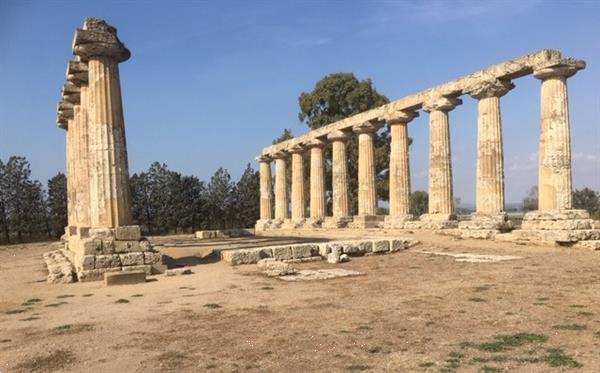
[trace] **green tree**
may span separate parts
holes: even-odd
[[[415,217],[419,217],[419,216],[428,212],[428,193],[425,191],[416,191],[411,194],[411,207],[410,211]]]
[[[207,209],[209,220],[209,224],[212,229],[223,229],[232,227],[233,209],[233,205],[235,193],[235,186],[231,181],[231,177],[227,170],[221,167],[215,173],[212,177],[207,187]]]
[[[259,218],[260,198],[260,183],[259,172],[254,170],[249,163],[248,163],[244,172],[237,183],[235,190],[235,205],[234,209],[235,219],[238,227],[243,228],[252,227]]]
[[[318,82],[310,93],[303,92],[299,98],[300,111],[298,115],[299,120],[304,123],[312,130],[316,129],[370,109],[380,106],[389,102],[388,98],[377,92],[370,79],[360,81],[351,73],[337,73],[326,76]],[[388,200],[387,170],[389,162],[389,137],[387,131],[380,131],[375,137],[375,157],[377,181],[377,189],[378,199]],[[356,137],[351,137],[347,148],[350,202],[353,213],[357,212],[358,179],[358,144]],[[326,169],[326,184],[331,191],[331,145],[325,149]]]
[[[48,180],[48,195],[47,202],[49,213],[49,223],[50,229],[54,238],[59,238],[64,232],[64,228],[67,224],[67,179],[65,174],[59,172],[57,175]]]
[[[8,217],[8,209],[7,200],[8,196],[7,193],[7,189],[5,173],[5,164],[0,159],[0,229],[2,236],[1,241],[8,243],[10,242],[10,237]]]
[[[580,209],[584,209],[588,211],[593,218],[600,219],[600,194],[596,192],[591,189],[586,187],[580,190],[575,190],[572,194],[572,202],[573,208]]]
[[[523,211],[527,212],[528,211],[538,210],[538,186],[533,186],[528,192],[526,196],[524,197],[523,202]]]

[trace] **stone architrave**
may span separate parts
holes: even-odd
[[[346,149],[350,134],[345,131],[335,131],[327,135],[327,138],[332,144],[332,216],[325,219],[322,227],[329,228],[340,228],[344,227],[353,220],[350,214],[348,188],[347,154]]]
[[[389,118],[387,120],[391,136],[391,145],[389,173],[389,215],[385,217],[385,227],[390,229],[397,228],[403,228],[406,221],[413,220],[413,216],[410,213],[410,198],[411,190],[410,177],[408,123],[418,116],[418,113],[413,111],[399,111]]]
[[[95,227],[107,227],[111,228],[130,225],[132,221],[129,181],[128,163],[118,64],[129,59],[131,53],[118,38],[116,29],[101,20],[90,18],[85,20],[83,29],[77,29],[73,43],[73,53],[88,64],[89,81],[88,85],[90,103],[88,113],[89,144],[90,212],[90,226]]]
[[[511,228],[505,209],[504,174],[504,165],[500,98],[514,88],[514,84],[506,80],[493,79],[484,80],[471,88],[466,92],[478,101],[478,140],[476,190],[476,212],[472,214],[471,221],[460,222],[460,228],[507,230]]]
[[[353,131],[358,135],[358,146],[359,150],[358,163],[358,215],[354,217],[352,226],[359,228],[366,228],[377,227],[383,218],[377,215],[377,200],[375,180],[374,137],[378,129],[383,126],[383,122],[378,120],[368,121],[353,127]]]
[[[76,144],[76,150],[73,155],[73,166],[72,171],[75,175],[74,184],[76,199],[73,205],[77,219],[77,226],[79,231],[82,228],[90,228],[90,212],[89,169],[88,128],[88,102],[89,98],[88,89],[88,71],[87,64],[80,61],[69,61],[66,74],[69,82],[78,87],[80,94],[79,104],[74,105],[74,134],[73,139]]]
[[[325,216],[326,211],[325,190],[324,164],[323,151],[326,144],[325,142],[319,139],[314,139],[305,145],[310,149],[310,214],[311,224],[314,226],[320,226]]]
[[[288,216],[289,206],[288,208],[287,185],[287,160],[290,156],[285,152],[280,152],[272,156],[275,161],[275,220],[274,224],[280,226]]]
[[[452,110],[463,102],[460,99],[452,97],[437,97],[428,101],[423,104],[423,110],[429,113],[429,201],[428,214],[421,217],[421,220],[439,222],[455,221],[453,202],[453,190],[451,156],[450,135],[448,112]]]
[[[273,218],[273,195],[272,188],[271,165],[271,158],[264,156],[260,156],[256,158],[259,163],[260,191],[260,219],[256,225],[257,230],[264,230],[269,226]]]
[[[294,228],[299,227],[303,225],[306,217],[304,171],[304,154],[306,150],[303,146],[297,145],[288,150],[291,154],[292,164],[292,175],[291,198],[291,222]]]
[[[576,60],[565,60],[560,63],[534,70],[534,76],[541,80],[541,108],[539,160],[539,178],[538,187],[539,211],[556,210],[567,210],[572,208],[572,181],[571,158],[570,129],[567,84],[567,79],[573,75],[579,70],[585,68],[585,62]]]

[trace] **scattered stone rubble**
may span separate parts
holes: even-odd
[[[73,267],[65,255],[66,250],[62,249],[44,253],[43,257],[48,269],[47,283],[69,283],[74,282],[75,279]]]
[[[298,271],[289,263],[282,262],[277,260],[273,258],[267,258],[265,259],[261,259],[257,264],[258,268],[267,276],[271,277],[284,276],[294,274]]]
[[[237,229],[215,230],[208,230],[198,231],[194,234],[196,239],[204,239],[225,238],[246,237],[254,235],[254,229],[241,229]]]
[[[251,264],[255,264],[263,259],[272,258],[277,261],[282,261],[300,259],[300,260],[317,257],[322,258],[329,258],[328,254],[333,253],[339,262],[344,254],[347,256],[358,256],[389,253],[407,249],[420,243],[414,239],[396,238],[394,239],[374,239],[350,241],[334,241],[323,243],[309,243],[262,247],[249,249],[227,250],[221,252],[221,259],[233,265]],[[338,258],[335,253],[340,253]]]

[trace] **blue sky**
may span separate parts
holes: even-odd
[[[34,177],[44,181],[65,168],[64,132],[55,127],[55,108],[64,79],[74,31],[88,15],[103,18],[118,28],[119,36],[132,52],[132,58],[120,66],[130,167],[131,173],[144,170],[155,160],[167,163],[172,169],[207,180],[222,165],[237,179],[246,165],[287,126],[297,135],[307,131],[297,118],[299,93],[310,90],[325,74],[342,71],[355,73],[359,79],[371,78],[378,91],[393,100],[521,55],[547,48],[560,49],[564,55],[586,60],[589,66],[569,80],[574,176],[574,186],[600,189],[600,3],[596,1],[274,1],[155,2],[65,1],[0,1],[0,159],[16,154],[26,156],[32,164]],[[504,132],[507,202],[518,202],[537,181],[537,154],[539,131],[539,81],[530,76],[513,81],[517,87],[502,99]],[[475,100],[463,96],[464,103],[450,114],[455,192],[466,203],[475,201],[475,177],[477,109]],[[411,149],[412,189],[427,189],[427,114],[423,114],[408,127],[414,142]]]

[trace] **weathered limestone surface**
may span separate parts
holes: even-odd
[[[293,223],[300,226],[304,223],[306,207],[305,206],[305,197],[304,174],[304,157],[305,147],[297,146],[290,150],[292,159],[292,204],[291,218]]]
[[[437,221],[454,220],[452,168],[451,161],[450,132],[448,116],[448,112],[452,110],[463,102],[459,99],[450,97],[438,97],[424,104],[423,110],[430,113],[429,156],[429,204],[427,216],[422,217],[422,220],[430,220]]]
[[[534,76],[541,80],[541,123],[539,157],[539,210],[563,210],[571,208],[571,196],[572,188],[570,130],[567,87],[566,79],[585,67],[585,62],[568,60],[559,64],[548,66],[542,66],[534,70]]]
[[[281,224],[284,220],[288,218],[288,208],[287,185],[286,181],[287,165],[287,160],[288,156],[287,153],[279,153],[273,156],[276,166],[275,189],[275,218]]]
[[[323,224],[323,228],[341,228],[346,226],[352,219],[350,212],[348,190],[347,154],[346,149],[349,136],[348,132],[342,131],[336,131],[328,135],[328,140],[332,142],[332,198],[333,216],[326,218]]]
[[[263,230],[269,225],[273,217],[273,199],[271,169],[271,158],[262,156],[257,158],[260,165],[259,174],[260,172],[260,219],[257,223],[257,229]]]
[[[325,190],[324,164],[323,149],[325,146],[325,142],[319,139],[315,139],[308,143],[307,146],[310,150],[310,217],[314,224],[315,223],[320,224],[326,213]]]
[[[392,117],[387,119],[391,136],[390,168],[389,175],[389,214],[385,219],[385,228],[402,228],[405,222],[414,218],[410,213],[410,196],[411,192],[410,175],[408,123],[419,114],[415,112],[402,111],[397,113]]]

